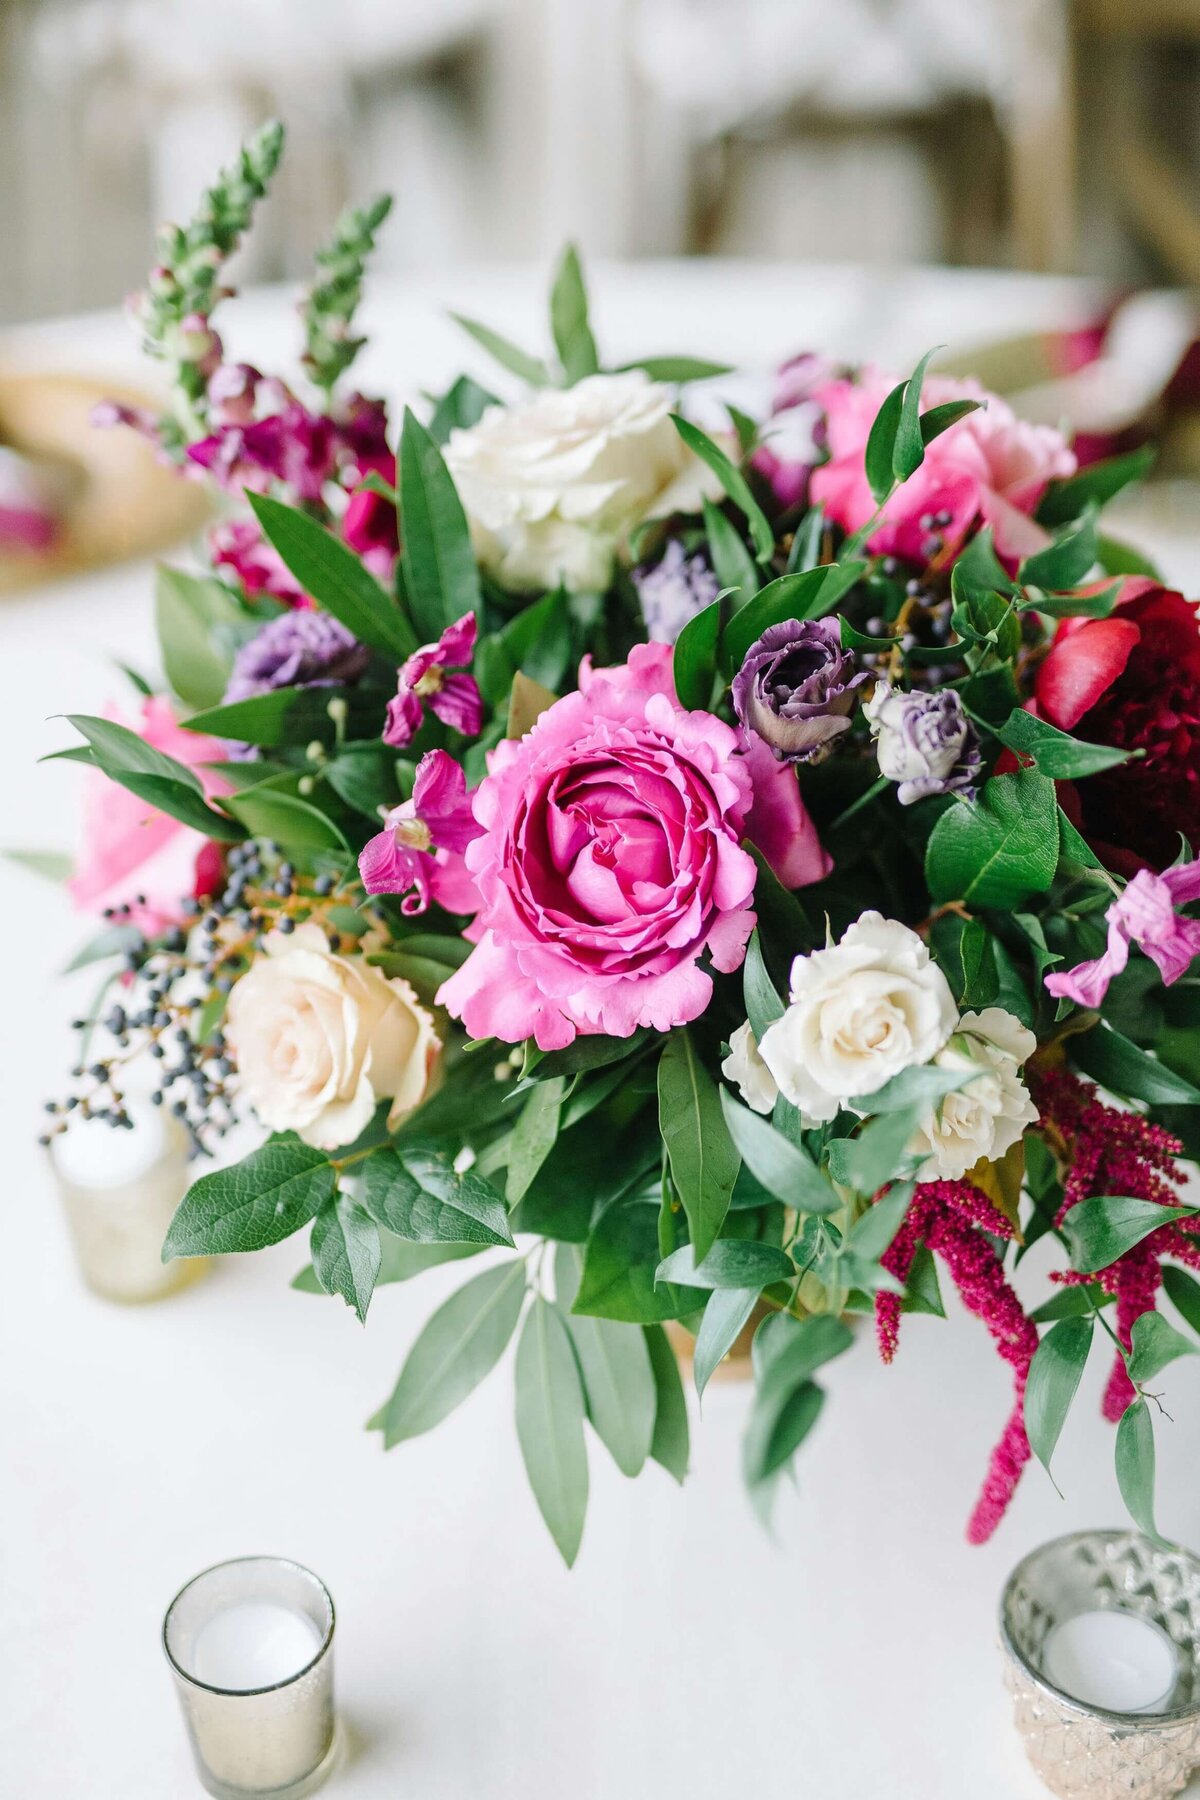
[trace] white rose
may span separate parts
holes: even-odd
[[[573,591],[604,589],[610,580],[613,560],[634,527],[655,513],[698,508],[703,494],[717,491],[707,469],[684,445],[671,420],[673,391],[640,371],[589,376],[567,389],[545,388],[514,407],[491,406],[473,427],[453,430],[444,453],[468,517],[479,560],[503,586],[515,590],[551,588],[561,583]]]
[[[441,1046],[431,1019],[406,981],[390,978],[358,956],[334,955],[319,925],[307,921],[287,937],[274,930],[265,937],[262,952],[230,993],[225,1029],[244,1090],[261,1122],[274,1131],[294,1131],[308,1144],[331,1150],[351,1142],[368,1124],[380,1098],[393,1100],[389,1122],[414,1108],[424,1096]]]
[[[759,1048],[748,1019],[733,1032],[729,1040],[730,1053],[721,1063],[722,1073],[737,1086],[747,1106],[760,1114],[768,1114],[772,1111],[779,1092],[776,1082],[759,1052]]]
[[[948,1043],[934,1060],[937,1067],[971,1073],[972,1079],[934,1105],[909,1146],[913,1153],[926,1157],[918,1172],[918,1180],[959,1179],[982,1159],[993,1161],[1002,1157],[1039,1116],[1021,1076],[1021,1067],[1036,1048],[1036,1036],[1004,1009],[991,1007],[980,1013],[966,1012]]]
[[[812,1122],[829,1121],[843,1104],[853,1105],[909,1066],[927,1063],[942,1047],[956,1025],[957,1011],[945,977],[919,936],[904,925],[869,910],[849,927],[837,945],[795,958],[791,973],[790,1003],[783,1016],[765,1031],[759,1050],[782,1093]]]

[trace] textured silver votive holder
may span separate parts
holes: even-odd
[[[1016,1722],[1032,1766],[1050,1790],[1064,1800],[1153,1800],[1180,1792],[1200,1757],[1200,1559],[1177,1547],[1157,1546],[1134,1530],[1094,1530],[1075,1533],[1040,1546],[1019,1562],[1006,1583],[1000,1608],[1000,1631]],[[1160,1626],[1174,1642],[1179,1658],[1179,1677],[1164,1710],[1151,1713],[1116,1713],[1083,1703],[1058,1689],[1043,1674],[1043,1650],[1050,1629],[1079,1613],[1114,1609],[1132,1612]]]
[[[333,1693],[334,1606],[325,1584],[303,1566],[283,1558],[249,1557],[222,1563],[199,1574],[181,1589],[167,1610],[162,1640],[175,1680],[201,1784],[218,1800],[300,1800],[320,1787],[336,1763],[338,1750]],[[204,1628],[228,1608],[264,1602],[303,1616],[316,1629],[312,1659],[290,1676],[263,1687],[219,1687],[197,1677],[194,1654]]]

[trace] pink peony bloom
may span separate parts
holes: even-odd
[[[1178,916],[1175,907],[1200,899],[1200,860],[1168,868],[1160,875],[1146,869],[1139,870],[1107,910],[1108,940],[1103,956],[1044,977],[1047,991],[1057,998],[1069,998],[1082,1007],[1100,1007],[1111,981],[1127,966],[1130,944],[1136,942],[1158,967],[1166,986],[1180,979],[1200,951],[1200,921]]]
[[[412,797],[386,814],[384,830],[368,842],[359,857],[359,870],[367,894],[405,895],[400,909],[408,915],[425,911],[431,898],[451,912],[475,912],[480,899],[462,854],[479,833],[462,768],[443,750],[429,751],[418,764]]]
[[[489,773],[474,796],[474,813],[484,831],[465,851],[480,894],[482,908],[470,931],[477,946],[464,966],[442,986],[438,998],[474,1037],[519,1042],[533,1037],[542,1050],[564,1047],[580,1033],[627,1037],[642,1026],[664,1031],[698,1017],[711,999],[712,979],[699,963],[705,954],[722,973],[739,967],[754,920],[755,864],[739,842],[752,798],[751,776],[733,730],[707,712],[681,710],[672,692],[670,647],[652,644],[635,646],[627,664],[611,669],[580,668],[580,690],[552,704],[523,739],[503,741],[489,756]]]
[[[834,862],[819,842],[815,826],[805,806],[794,766],[777,760],[768,744],[754,731],[744,735],[742,752],[753,783],[752,802],[745,821],[745,836],[761,851],[778,880],[791,890],[822,880],[831,870]]]
[[[938,519],[942,541],[958,549],[975,527],[991,525],[998,554],[1012,562],[1042,547],[1049,538],[1032,516],[1051,479],[1074,474],[1077,459],[1059,430],[1020,421],[1006,403],[973,382],[937,376],[927,378],[922,389],[922,409],[967,397],[984,403],[928,445],[921,467],[894,492],[868,545],[869,551],[924,564],[930,557],[930,519]],[[815,396],[825,410],[830,460],[811,475],[810,498],[824,504],[828,517],[851,533],[866,524],[877,509],[865,474],[865,450],[870,429],[886,395],[895,383],[875,369],[866,369],[856,381],[833,381]]]
[[[276,549],[266,540],[255,518],[231,518],[220,522],[211,528],[209,536],[209,553],[214,567],[233,576],[250,599],[266,595],[294,609],[311,608],[312,602],[291,573]]]
[[[450,673],[451,669],[463,670],[471,661],[475,644],[477,625],[474,613],[468,613],[446,629],[436,644],[421,646],[400,668],[396,696],[389,702],[382,740],[391,747],[402,748],[412,741],[421,725],[426,704],[444,724],[468,737],[478,734],[483,722],[483,701],[474,677],[464,672]]]
[[[132,905],[131,922],[152,935],[180,921],[182,899],[211,893],[217,874],[210,839],[151,806],[96,769],[88,774],[81,849],[68,889],[78,907],[97,914],[112,906]],[[225,749],[217,741],[179,727],[169,702],[159,695],[145,699],[136,729],[146,743],[197,770],[209,795],[227,791],[223,781],[197,765],[222,758]],[[113,708],[105,716],[123,724]]]

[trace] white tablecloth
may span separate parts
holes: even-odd
[[[1036,1541],[1079,1526],[1121,1521],[1109,1428],[1096,1415],[1106,1359],[1098,1350],[1057,1455],[1062,1501],[1035,1467],[992,1545],[968,1549],[962,1528],[1011,1399],[1008,1375],[976,1320],[908,1318],[896,1365],[883,1369],[865,1325],[857,1349],[828,1370],[829,1403],[769,1540],[749,1513],[737,1470],[745,1391],[714,1385],[694,1431],[694,1475],[682,1493],[657,1469],[628,1484],[593,1445],[591,1509],[577,1570],[564,1572],[527,1492],[513,1430],[510,1372],[503,1365],[443,1428],[384,1457],[361,1424],[388,1391],[409,1341],[458,1274],[451,1268],[378,1293],[365,1332],[339,1303],[290,1291],[303,1242],[227,1263],[181,1296],[141,1310],[111,1307],[81,1290],[36,1137],[38,1103],[58,1088],[70,1051],[63,1023],[85,997],[55,976],[83,927],[58,891],[3,866],[5,1290],[0,1306],[0,1421],[5,1453],[0,1502],[0,1793],[18,1800],[179,1800],[197,1792],[158,1639],[163,1606],[187,1575],[227,1555],[274,1550],[307,1562],[328,1581],[338,1606],[337,1673],[349,1755],[330,1792],[349,1799],[712,1800],[729,1795],[812,1795],[815,1800],[1011,1800],[1040,1793],[1010,1726],[995,1642],[996,1597],[1009,1566]],[[811,344],[907,364],[924,348],[1077,317],[1082,294],[1069,283],[1016,277],[717,265],[600,270],[595,282],[598,328],[615,355],[676,349],[765,360]],[[149,568],[136,564],[2,601],[3,840],[22,847],[70,844],[77,771],[32,760],[71,737],[53,712],[97,709],[121,688],[110,658],[150,658]],[[541,276],[512,271],[373,290],[369,322],[382,337],[363,364],[363,385],[408,393],[482,361],[433,309],[436,295],[533,344],[541,331]],[[1161,1378],[1173,1424],[1159,1420],[1160,1523],[1171,1536],[1200,1543],[1200,1360],[1186,1359]],[[121,324],[106,316],[18,333],[6,348],[25,362],[130,371]],[[231,339],[240,354],[277,358],[292,320],[286,295],[251,295]],[[1184,580],[1185,545],[1162,547],[1169,571]],[[1048,1257],[1033,1253],[1028,1282],[1042,1292]]]

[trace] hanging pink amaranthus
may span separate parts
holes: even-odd
[[[906,1281],[918,1248],[923,1243],[943,1259],[967,1308],[984,1321],[1001,1355],[1015,1373],[1015,1402],[1003,1433],[993,1451],[982,1490],[967,1527],[967,1540],[978,1545],[990,1538],[1007,1509],[1030,1452],[1023,1419],[1023,1398],[1028,1370],[1039,1341],[1036,1327],[1026,1316],[986,1235],[1011,1239],[1014,1227],[972,1183],[962,1180],[918,1184],[901,1227],[881,1262],[899,1281]],[[876,1296],[876,1317],[879,1346],[885,1362],[891,1362],[897,1345],[900,1314],[900,1295],[882,1292]]]
[[[1034,1093],[1043,1117],[1067,1144],[1072,1163],[1063,1185],[1063,1200],[1054,1223],[1060,1227],[1067,1212],[1080,1201],[1100,1195],[1131,1196],[1167,1206],[1177,1205],[1182,1177],[1174,1164],[1183,1147],[1179,1139],[1139,1114],[1110,1108],[1097,1098],[1095,1088],[1064,1069],[1041,1074]],[[1163,1257],[1168,1255],[1194,1268],[1200,1268],[1200,1244],[1172,1221],[1157,1229],[1095,1276],[1072,1271],[1057,1272],[1052,1279],[1068,1285],[1094,1280],[1116,1298],[1116,1331],[1123,1345],[1129,1349],[1135,1320],[1155,1308]],[[1103,1398],[1104,1417],[1116,1423],[1136,1395],[1122,1357],[1117,1354]]]

